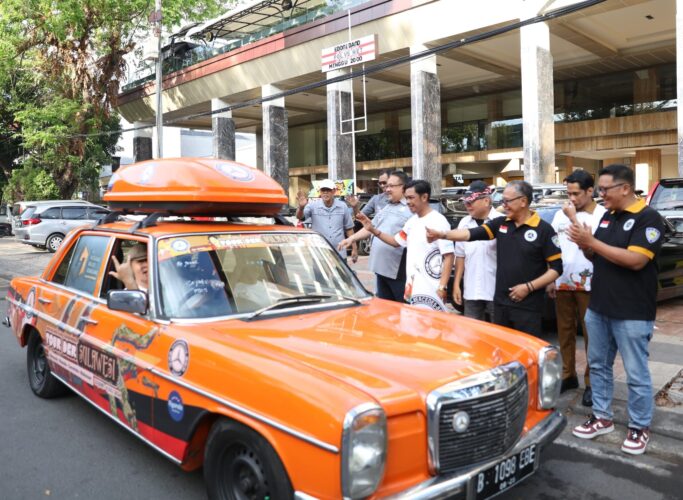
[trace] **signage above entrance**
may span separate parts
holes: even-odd
[[[377,35],[373,34],[357,39],[342,43],[332,47],[322,49],[322,72],[326,72],[364,63],[375,59],[377,52]]]

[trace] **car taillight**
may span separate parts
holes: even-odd
[[[32,218],[28,219],[25,219],[20,222],[22,222],[22,226],[26,226],[35,225],[41,222],[41,219],[37,218]]]

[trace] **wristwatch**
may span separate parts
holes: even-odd
[[[441,285],[436,289],[439,291],[447,291],[447,286]]]

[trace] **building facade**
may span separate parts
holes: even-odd
[[[249,2],[215,20],[184,28],[173,35],[164,65],[163,106],[164,124],[212,131],[214,156],[234,158],[235,132],[256,133],[257,165],[285,185],[292,200],[299,189],[307,190],[315,178],[355,178],[360,190],[373,191],[379,170],[397,167],[431,182],[435,189],[481,179],[498,185],[519,177],[534,182],[558,182],[577,167],[596,172],[602,165],[619,161],[635,168],[638,189],[646,190],[657,178],[679,176],[677,105],[678,89],[676,43],[683,38],[673,0],[535,1],[525,0],[458,2],[451,0],[263,0]],[[155,123],[154,69],[141,66],[132,74],[119,97],[118,111],[135,125]],[[320,71],[323,50],[367,36],[376,37],[376,57],[366,63],[331,71]],[[139,133],[138,146],[152,140]],[[151,147],[138,147],[143,159]]]

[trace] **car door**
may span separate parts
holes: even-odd
[[[63,229],[62,234],[66,235],[71,230],[88,222],[88,214],[86,206],[64,206],[62,209],[62,219],[61,224]]]
[[[110,251],[102,276],[102,282],[97,294],[102,305],[93,310],[90,317],[98,323],[99,328],[92,330],[90,340],[100,351],[109,352],[117,357],[117,378],[113,385],[108,387],[110,410],[120,422],[149,441],[155,442],[153,410],[159,391],[159,385],[151,369],[160,362],[155,343],[158,338],[158,326],[147,316],[109,309],[106,303],[108,293],[112,290],[122,290],[124,285],[110,273],[117,273],[114,258],[121,264],[127,262],[129,253],[134,246],[147,243],[146,239],[136,239],[118,236],[113,239]]]
[[[155,393],[151,376],[146,369],[148,361],[140,362],[138,350],[146,348],[154,337],[153,324],[147,318],[128,313],[109,310],[102,296],[102,289],[110,284],[111,254],[119,241],[109,235],[95,232],[83,232],[73,244],[51,278],[54,285],[51,296],[45,296],[46,304],[55,320],[55,327],[46,333],[46,345],[59,347],[52,355],[48,354],[54,372],[67,382],[72,388],[122,425],[140,434],[149,434],[151,407],[151,398]]]

